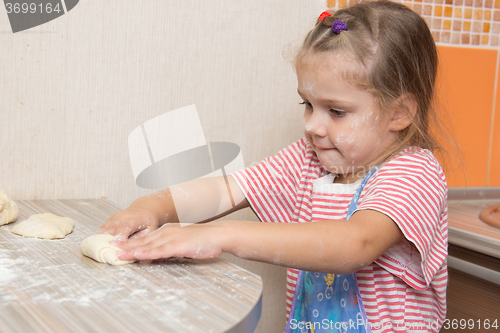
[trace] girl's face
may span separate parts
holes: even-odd
[[[387,149],[397,141],[397,132],[391,131],[391,121],[392,115],[390,111],[382,113],[373,94],[347,81],[342,74],[351,72],[361,67],[350,55],[343,52],[338,53],[308,54],[297,70],[298,84],[298,93],[302,97],[305,108],[304,117],[305,135],[318,157],[322,166],[330,172],[338,175],[337,182],[350,183],[363,177],[368,165],[387,153]]]

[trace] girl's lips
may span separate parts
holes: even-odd
[[[323,150],[328,150],[335,149],[335,147],[331,147],[327,148],[327,147],[316,146],[316,148]]]

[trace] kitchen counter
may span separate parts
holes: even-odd
[[[484,209],[499,204],[500,200],[461,200],[459,201],[449,201],[449,243],[457,245],[482,253],[498,258],[500,258],[500,230],[481,221],[478,214]]]
[[[500,229],[489,225],[480,220],[479,215],[482,210],[489,207],[500,204],[500,188],[472,188],[467,190],[459,189],[450,189],[448,204],[449,210],[449,243],[453,244],[495,257],[500,259]]]
[[[145,261],[123,266],[114,266],[98,263],[80,254],[79,245],[84,238],[94,233],[102,223],[120,208],[104,198],[84,200],[18,200],[20,215],[17,221],[21,221],[36,213],[48,212],[73,218],[76,223],[74,231],[62,240],[47,240],[24,238],[13,234],[9,231],[17,222],[0,227],[0,332],[222,332],[253,332],[260,318],[263,285],[260,277],[220,258],[205,260],[180,259],[157,262]]]
[[[500,192],[498,188],[470,188],[466,189],[452,188],[449,192],[449,245],[448,268],[447,309],[447,321],[441,332],[455,332],[459,329],[469,332],[486,332],[485,326],[499,324],[498,310],[500,303],[500,230],[481,221],[479,215],[483,209],[500,204]],[[468,323],[464,327],[463,323]]]

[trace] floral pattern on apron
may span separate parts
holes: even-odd
[[[354,333],[371,333],[358,287],[356,273],[342,275],[312,272],[299,270],[295,292],[291,310],[285,333],[325,333],[329,332]],[[348,220],[355,210],[362,190],[370,177],[375,173],[378,168],[373,168],[362,180],[349,205],[346,220]],[[323,192],[321,187],[333,182],[333,178],[330,174],[315,181],[313,188],[313,199],[316,192]]]

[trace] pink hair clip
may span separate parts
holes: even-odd
[[[319,16],[319,18],[318,18],[321,23],[324,19],[325,18],[331,16],[331,14],[327,11],[322,12]]]

